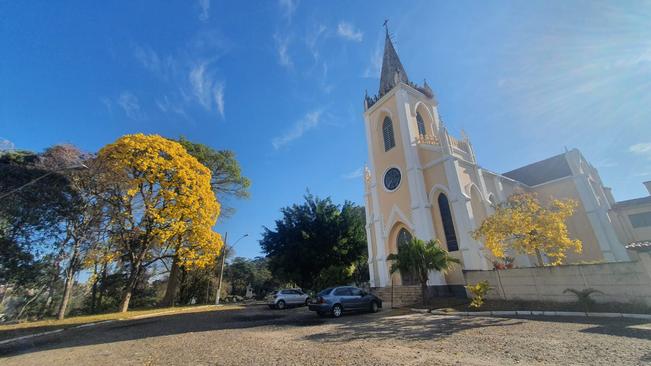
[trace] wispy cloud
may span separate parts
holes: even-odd
[[[298,0],[279,0],[278,3],[282,13],[285,18],[290,22],[295,12],[298,5]]]
[[[366,68],[364,72],[363,77],[368,78],[379,78],[381,70],[382,64],[382,52],[380,46],[376,45],[373,53],[370,57],[369,63]]]
[[[638,155],[651,159],[651,142],[645,142],[643,143],[638,143],[630,146],[628,150],[630,152],[634,154]]]
[[[337,34],[344,39],[357,42],[361,42],[363,39],[363,33],[359,30],[355,29],[353,25],[347,22],[342,21],[338,24],[337,29]]]
[[[326,25],[319,24],[313,31],[309,32],[305,38],[305,43],[314,60],[318,61],[320,57],[320,52],[317,44],[327,29]]]
[[[123,91],[117,99],[116,104],[123,109],[128,118],[135,120],[141,120],[145,117],[140,106],[138,98],[130,91]]]
[[[356,169],[355,170],[342,175],[342,178],[349,180],[356,179],[362,177],[364,173],[364,169],[361,167]]]
[[[224,118],[224,91],[225,87],[223,82],[218,80],[212,72],[208,69],[209,63],[207,62],[199,62],[190,71],[189,78],[192,94],[196,100],[205,110],[210,111],[216,110]]]
[[[273,138],[272,144],[275,149],[278,149],[295,140],[300,138],[308,131],[317,127],[320,122],[322,114],[322,110],[315,110],[308,113],[302,118],[295,123],[291,130],[280,136]]]
[[[15,148],[15,144],[11,141],[7,139],[0,137],[0,151],[7,151],[14,150]]]
[[[274,36],[274,40],[276,44],[276,48],[278,56],[279,63],[283,66],[287,68],[293,68],[293,62],[288,52],[289,48],[289,37],[280,35],[278,32]]]
[[[210,16],[210,0],[198,0],[198,4],[200,9],[199,17],[199,21],[200,20],[204,22],[208,21],[208,20]]]
[[[215,86],[214,92],[214,96],[217,109],[223,119],[224,117],[224,83],[220,83]]]
[[[162,57],[155,51],[152,48],[135,45],[133,46],[134,56],[139,63],[146,69],[158,77],[168,80],[171,75],[174,71],[176,64],[175,60],[171,57]]]

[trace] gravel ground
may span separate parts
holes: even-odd
[[[0,346],[0,364],[5,365],[216,365],[292,365],[296,364],[405,365],[429,364],[452,365],[566,364],[619,365],[651,364],[651,324],[642,320],[563,318],[512,319],[483,317],[459,318],[385,310],[377,314],[348,315],[338,319],[320,319],[303,307],[282,311],[253,306],[242,310],[210,311],[119,322],[86,329],[67,330],[56,335]]]

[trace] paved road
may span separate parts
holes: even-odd
[[[95,328],[67,330],[58,334],[0,347],[0,365],[156,365],[163,364],[186,365],[287,365],[302,364],[413,365],[422,364],[461,365],[555,364],[626,365],[651,364],[651,325],[643,321],[601,319],[554,319],[456,318],[385,310],[377,314],[349,315],[339,319],[320,319],[304,308],[281,311],[258,306],[240,310],[214,311],[173,315],[101,325]]]

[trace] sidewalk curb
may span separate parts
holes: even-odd
[[[434,315],[459,316],[553,316],[557,317],[561,316],[586,317],[617,318],[642,319],[647,320],[651,320],[651,314],[639,314],[617,313],[580,312],[554,311],[542,311],[538,310],[526,311],[490,311],[468,312],[461,312],[457,311],[451,312],[447,312],[438,310],[434,310],[411,308],[412,311],[420,313],[429,313]]]
[[[179,311],[173,310],[141,315],[132,317],[122,318],[83,324],[44,332],[26,335],[18,337],[8,339],[0,341],[0,345],[2,345],[31,338],[53,334],[73,329],[87,328],[110,323],[121,321],[133,320],[137,320],[162,315],[173,313],[181,313],[186,311],[206,308],[210,307],[214,307],[216,305],[206,305],[184,309]]]

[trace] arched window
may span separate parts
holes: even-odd
[[[427,134],[426,133],[425,124],[421,115],[418,111],[416,115],[417,124],[419,135],[423,136]]]
[[[387,151],[394,147],[395,145],[394,133],[391,119],[389,117],[385,117],[382,127],[385,151]]]
[[[445,237],[448,249],[448,251],[456,251],[459,249],[455,231],[448,200],[445,194],[441,193],[438,198],[438,203]]]
[[[400,251],[403,246],[409,244],[413,237],[409,231],[402,227],[398,233],[396,240],[397,250]],[[402,281],[402,285],[415,285],[419,284],[417,277],[413,273],[401,270],[400,272]]]

